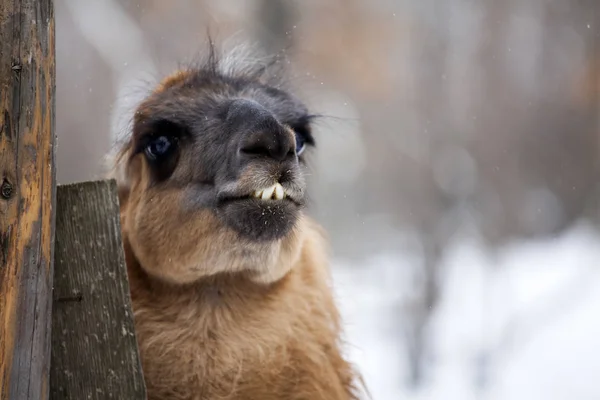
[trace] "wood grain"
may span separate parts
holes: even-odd
[[[48,384],[50,353],[51,296],[53,272],[53,238],[55,187],[54,151],[55,77],[54,16],[52,0],[1,0],[0,6],[0,262],[0,399],[48,399]]]
[[[71,400],[90,399],[118,399],[137,400],[146,398],[145,389],[135,334],[127,274],[122,245],[116,184],[114,180],[89,182],[58,187],[57,202],[53,320],[51,369],[51,399]]]

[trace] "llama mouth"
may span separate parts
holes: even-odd
[[[229,226],[248,239],[264,242],[280,239],[289,233],[295,225],[302,207],[302,198],[299,192],[294,192],[293,187],[289,192],[278,182],[266,188],[255,190],[250,194],[237,195],[230,193],[226,196],[221,196],[219,200],[219,207],[217,207],[217,215]]]
[[[304,203],[302,197],[297,190],[286,188],[278,182],[270,186],[262,189],[253,190],[250,194],[245,193],[243,194],[229,193],[221,195],[219,199],[219,204],[222,205],[233,202],[238,202],[242,201],[251,202],[257,204],[274,204],[291,202],[300,208]]]

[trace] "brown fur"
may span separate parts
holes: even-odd
[[[276,241],[256,242],[242,239],[215,216],[210,208],[193,211],[182,209],[181,205],[189,195],[185,177],[195,166],[186,164],[185,153],[181,157],[183,166],[175,172],[168,185],[152,185],[150,168],[141,153],[130,157],[131,148],[126,146],[120,158],[127,161],[126,181],[120,180],[121,219],[137,336],[150,400],[256,399],[339,400],[358,399],[357,374],[340,353],[340,318],[331,293],[324,237],[318,225],[306,216],[300,217],[291,233]],[[159,95],[171,87],[185,84],[185,74],[179,71],[175,77],[167,78],[152,95]],[[255,165],[242,173],[238,183],[251,186],[260,176]]]

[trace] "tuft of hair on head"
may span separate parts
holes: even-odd
[[[191,72],[196,71],[228,77],[244,78],[250,81],[258,81],[277,88],[283,88],[287,83],[285,78],[287,71],[285,67],[288,63],[285,49],[275,54],[266,54],[258,44],[232,37],[217,45],[209,33],[207,36],[206,51],[199,52],[197,58],[188,65],[186,69]]]

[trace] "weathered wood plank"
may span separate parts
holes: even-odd
[[[47,399],[50,349],[51,296],[53,272],[53,238],[55,186],[54,147],[55,79],[54,17],[52,0],[1,0],[0,6],[0,262],[0,399]]]
[[[121,238],[118,201],[115,180],[110,180],[58,186],[57,202],[54,295],[51,370],[51,399],[71,400],[90,399],[125,399],[130,400],[145,399],[145,388],[134,329],[128,281]]]

